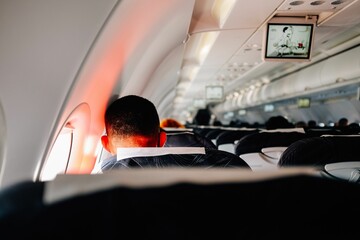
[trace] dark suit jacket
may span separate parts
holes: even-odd
[[[128,159],[117,160],[116,155],[104,160],[101,166],[102,172],[109,170],[121,168],[142,167],[155,167],[159,168],[168,167],[203,167],[207,168],[214,167],[242,167],[250,169],[249,165],[243,160],[239,157],[231,153],[225,151],[213,149],[205,149],[206,154],[170,154],[158,156],[136,157],[126,158]]]

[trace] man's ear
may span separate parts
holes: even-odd
[[[166,132],[162,131],[160,131],[159,136],[159,147],[163,147],[166,141],[167,137]]]
[[[107,135],[103,135],[102,137],[101,135],[101,142],[103,146],[108,152],[112,153],[111,150],[108,136]]]

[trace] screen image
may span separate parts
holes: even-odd
[[[206,86],[206,94],[205,92],[206,97],[206,101],[222,101],[224,98],[224,90],[223,86],[219,85],[215,85],[217,86]]]
[[[310,60],[311,49],[314,25],[310,23],[309,24],[305,23],[268,23],[267,25],[265,43],[265,60],[281,61],[284,60]]]
[[[298,108],[309,108],[310,106],[310,100],[311,102],[310,98],[300,98],[297,100],[297,104]]]

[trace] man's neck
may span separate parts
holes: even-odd
[[[114,147],[118,148],[119,147],[157,147],[157,139],[156,139],[149,137],[138,135],[135,136],[125,137],[118,139],[116,139],[113,143]]]

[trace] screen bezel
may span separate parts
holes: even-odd
[[[312,52],[314,37],[314,31],[316,26],[316,22],[317,18],[315,17],[308,18],[302,17],[275,17],[268,21],[265,28],[263,50],[263,57],[264,61],[293,62],[310,61],[312,56]],[[287,54],[281,55],[272,55],[268,53],[270,50],[269,44],[273,44],[274,42],[270,35],[271,30],[274,26],[278,26],[280,30],[287,26],[292,26],[294,30],[299,27],[310,27],[310,33],[307,40],[308,44],[308,48],[307,55],[303,56],[300,54],[294,54],[290,55],[286,53]],[[281,35],[278,33],[277,38]],[[296,47],[296,51],[300,48]],[[298,41],[298,47],[300,45]]]
[[[222,102],[224,99],[224,87],[221,85],[207,85],[205,91],[205,96],[206,102]],[[213,93],[211,92],[215,92],[215,94]],[[219,95],[220,96],[214,96],[217,95]]]

